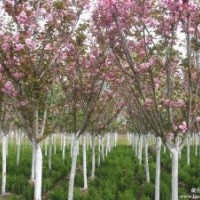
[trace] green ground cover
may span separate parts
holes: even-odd
[[[149,150],[149,158],[151,182],[146,184],[144,165],[140,165],[130,146],[124,145],[118,145],[108,156],[106,159],[96,171],[96,178],[93,180],[89,180],[89,190],[85,191],[81,190],[83,185],[82,170],[82,162],[81,148],[78,161],[77,170],[77,175],[75,181],[75,191],[74,200],[122,200],[149,200],[154,199],[155,166],[155,149],[150,147]],[[33,199],[33,186],[28,182],[31,174],[31,146],[22,144],[21,153],[20,165],[16,166],[16,145],[9,145],[8,161],[7,166],[7,191],[12,194],[4,199],[10,199],[8,200],[22,199],[29,200]],[[52,170],[48,169],[47,157],[44,156],[43,177],[43,199],[50,200],[66,200],[68,191],[68,183],[71,159],[69,149],[66,150],[66,158],[64,162],[62,160],[62,154],[59,146],[55,155],[52,152]],[[182,158],[180,159],[179,170],[179,195],[191,195],[191,188],[200,188],[200,158],[194,156],[194,146],[191,149],[191,166],[186,166],[186,149],[183,149]],[[171,196],[171,159],[168,151],[164,154],[162,150],[161,163],[161,200],[170,200]],[[88,150],[88,178],[91,170],[91,152]],[[1,163],[1,156],[0,158],[0,165]]]

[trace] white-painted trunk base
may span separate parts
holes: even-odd
[[[83,173],[84,185],[84,189],[87,189],[88,188],[87,175],[87,162],[86,147],[86,137],[84,134],[83,139]]]
[[[156,137],[156,172],[155,187],[155,200],[160,200],[160,161],[161,145],[161,139],[160,137]]]
[[[6,167],[7,163],[6,165],[7,158],[6,154],[7,150],[7,134],[2,133],[2,182],[1,193],[4,194],[6,193]]]
[[[71,169],[69,183],[68,198],[68,200],[73,200],[74,188],[74,183],[76,171],[77,160],[78,152],[78,139],[74,137],[74,143],[70,145],[74,146],[73,147],[72,150],[73,148],[72,153],[73,151],[72,160]]]
[[[42,198],[42,164],[43,162],[42,157],[42,153],[40,144],[36,144],[35,147],[35,153],[36,151],[35,160],[35,187],[34,196],[34,200],[41,200]]]

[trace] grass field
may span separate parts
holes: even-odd
[[[155,166],[155,149],[150,147],[149,150],[149,159],[151,182],[146,184],[144,165],[140,165],[131,148],[128,144],[126,138],[119,138],[119,143],[117,147],[113,149],[106,159],[96,171],[96,178],[93,180],[89,180],[89,191],[84,191],[81,189],[83,185],[82,170],[82,159],[81,150],[78,158],[77,173],[75,181],[75,194],[74,199],[78,200],[149,200],[154,199]],[[31,171],[31,146],[22,144],[20,165],[16,166],[16,145],[9,145],[8,161],[7,166],[7,190],[10,194],[5,197],[0,197],[0,200],[3,199],[11,200],[20,199],[29,200],[33,199],[33,186],[29,182]],[[69,149],[66,149],[66,158],[64,162],[62,160],[62,154],[60,148],[57,148],[57,153],[52,155],[52,170],[48,169],[47,157],[44,156],[43,177],[43,200],[66,200],[68,191],[68,183],[71,159],[70,156]],[[191,166],[186,166],[186,149],[183,149],[182,157],[179,166],[179,196],[187,195],[191,195],[191,188],[200,188],[200,158],[194,156],[194,150],[192,146],[191,153]],[[170,200],[171,196],[171,159],[168,151],[164,154],[162,150],[161,165],[161,200]],[[91,166],[91,152],[87,151],[88,161],[88,177],[90,176]]]

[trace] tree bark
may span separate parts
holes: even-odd
[[[187,165],[190,165],[190,147],[191,137],[188,137],[186,141],[187,141]]]
[[[134,135],[134,142],[135,154],[136,158],[138,155],[138,136],[136,135]]]
[[[76,140],[75,135],[76,134],[71,134],[71,149],[70,154],[72,158],[73,152],[73,148],[74,144],[73,146],[74,142],[75,138]],[[78,145],[77,147],[77,154],[78,152]]]
[[[165,144],[163,148],[164,154],[166,153],[166,148]]]
[[[179,155],[178,149],[174,148],[172,151],[172,200],[178,200],[178,153]]]
[[[63,144],[62,145],[62,159],[64,162],[65,158],[66,144],[66,136],[67,135],[63,134],[62,139]]]
[[[78,138],[74,138],[74,142],[72,143],[75,143],[70,145],[73,145],[73,153],[72,160],[71,169],[69,183],[68,198],[68,200],[73,200],[74,188],[74,183],[76,171],[77,160],[78,152]]]
[[[45,156],[47,156],[48,148],[48,141],[46,137],[45,142]]]
[[[139,143],[138,149],[139,147],[138,154],[139,163],[141,166],[142,162],[142,157],[143,143],[143,138],[144,137],[140,136]]]
[[[54,154],[56,154],[57,148],[57,131],[53,136],[53,142],[54,150]]]
[[[117,145],[118,135],[117,133],[114,133],[114,147],[118,146]]]
[[[91,178],[94,178],[95,176],[95,166],[96,168],[95,163],[95,136],[93,133],[92,138],[92,165]]]
[[[41,147],[39,143],[35,145],[35,154],[36,152],[35,159],[35,163],[36,161],[35,168],[35,187],[34,196],[34,200],[41,200],[42,198],[42,164],[43,164]]]
[[[83,135],[83,173],[84,185],[84,189],[88,189],[87,176],[87,162],[86,147],[86,135]]]
[[[51,165],[52,161],[51,163],[52,157],[52,133],[49,137],[49,146],[48,159],[48,167],[50,171],[51,169]]]
[[[104,137],[102,137],[101,140],[101,151],[102,159],[104,162],[105,158],[104,147]]]
[[[7,134],[6,134],[2,132],[2,184],[1,193],[4,195],[6,192],[6,168],[7,162],[6,164],[7,158],[6,154],[7,148]]]
[[[156,172],[155,187],[155,200],[159,200],[160,198],[160,160],[161,144],[161,139],[160,137],[156,137]]]
[[[35,180],[35,158],[36,152],[35,145],[32,141],[32,161],[31,174],[31,181],[34,182]]]
[[[98,137],[98,166],[100,166],[101,158],[101,142],[102,138],[100,134]]]
[[[195,136],[195,156],[198,156],[198,138],[196,134],[195,134],[194,138]]]
[[[129,144],[130,142],[132,147],[133,152],[135,150],[134,145],[134,134],[131,134],[130,137],[129,142],[130,140]]]
[[[144,140],[145,152],[145,168],[146,176],[146,180],[149,184],[150,180],[149,165],[148,158],[148,138],[147,137],[149,136],[144,136]]]
[[[22,134],[18,133],[17,144],[17,157],[16,161],[17,167],[19,165],[20,157],[21,141],[21,135]]]

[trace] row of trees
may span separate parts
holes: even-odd
[[[99,2],[93,16],[96,31],[96,35],[98,42],[105,46],[110,53],[109,58],[121,71],[126,82],[128,93],[132,95],[127,98],[127,113],[130,124],[141,134],[147,134],[149,131],[157,137],[157,173],[160,174],[160,151],[161,139],[171,152],[172,158],[172,200],[178,200],[178,156],[183,146],[185,138],[192,133],[199,131],[199,91],[200,87],[199,64],[199,31],[200,15],[198,2],[192,1],[178,1],[174,0],[156,1],[125,1],[106,0]],[[155,199],[159,199],[160,195],[159,188],[159,174],[156,183]]]
[[[0,34],[0,104],[1,130],[5,138],[13,120],[18,127],[23,127],[33,146],[36,173],[35,174],[35,199],[41,199],[42,169],[42,156],[40,142],[57,128],[66,130],[75,134],[73,149],[73,156],[70,179],[68,200],[73,199],[73,192],[77,155],[78,138],[86,131],[97,134],[105,129],[124,107],[125,108],[121,115],[127,120],[128,126],[144,135],[150,132],[156,136],[158,149],[162,140],[172,154],[172,200],[178,199],[178,155],[188,134],[192,132],[198,132],[199,126],[199,80],[199,28],[200,18],[199,5],[194,1],[185,1],[167,0],[163,1],[145,0],[128,1],[124,2],[119,0],[102,0],[92,3],[87,0],[81,1],[62,1],[58,0],[52,1],[31,0],[23,1],[5,0],[0,5],[3,15],[0,20],[1,29]],[[81,17],[85,12],[92,12],[92,18],[84,22]],[[157,191],[156,199],[159,199],[159,191]],[[183,41],[179,38],[183,35]]]
[[[32,144],[33,148],[33,158],[35,190],[34,199],[38,200],[41,199],[42,178],[42,162],[41,141],[56,129],[61,129],[68,132],[74,133],[72,163],[69,184],[69,190],[68,199],[73,199],[73,192],[77,158],[78,139],[86,130],[96,134],[102,131],[115,117],[119,113],[123,106],[122,99],[118,99],[118,91],[120,91],[116,84],[116,80],[109,76],[111,69],[107,68],[106,57],[103,50],[95,45],[95,41],[91,37],[87,37],[90,29],[89,22],[81,23],[79,19],[84,10],[89,5],[87,1],[35,1],[14,1],[4,1],[1,6],[4,13],[1,19],[1,24],[2,28],[0,42],[1,43],[0,56],[1,88],[1,129],[3,133],[2,148],[4,153],[6,150],[6,137],[8,133],[10,125],[10,121],[15,121],[18,127],[23,128]],[[3,158],[3,174],[6,174],[6,155]],[[2,192],[5,193],[5,184],[2,184]]]

